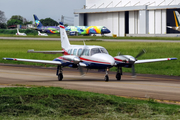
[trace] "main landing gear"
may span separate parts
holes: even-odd
[[[61,81],[62,81],[63,77],[63,75],[62,71],[63,71],[61,66],[58,65],[57,67],[57,71],[56,75],[58,76],[58,80]]]
[[[117,80],[121,80],[122,71],[122,67],[118,67],[117,70],[116,78]]]

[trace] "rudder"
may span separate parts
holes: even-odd
[[[60,31],[61,41],[61,45],[62,49],[67,49],[70,45],[68,37],[64,26],[62,22],[60,22]]]
[[[37,27],[42,27],[43,25],[42,24],[36,15],[35,14],[33,15],[35,23]]]

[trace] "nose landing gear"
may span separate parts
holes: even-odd
[[[109,75],[108,77],[109,68],[107,68],[106,73],[104,80],[107,82],[109,81]]]

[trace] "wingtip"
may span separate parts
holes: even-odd
[[[177,60],[177,58],[170,58],[170,60]]]

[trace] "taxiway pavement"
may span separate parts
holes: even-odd
[[[105,83],[104,78],[105,73],[103,72],[99,72],[92,70],[91,70],[84,76],[80,76],[79,72],[75,69],[65,68],[63,72],[64,78],[62,81],[58,81],[56,74],[55,76],[56,70],[56,68],[34,67],[33,66],[15,65],[0,64],[0,86],[9,86],[17,84],[27,85],[50,86],[61,87],[67,89],[71,89],[83,91],[88,91],[92,92],[108,94],[120,96],[135,97],[146,98],[150,98],[164,100],[180,101],[180,77],[171,76],[153,75],[147,75],[139,74],[138,73],[136,77],[131,77],[131,75],[127,73],[124,74],[121,81],[116,81],[115,76],[116,72],[111,72],[109,73],[110,81]]]

